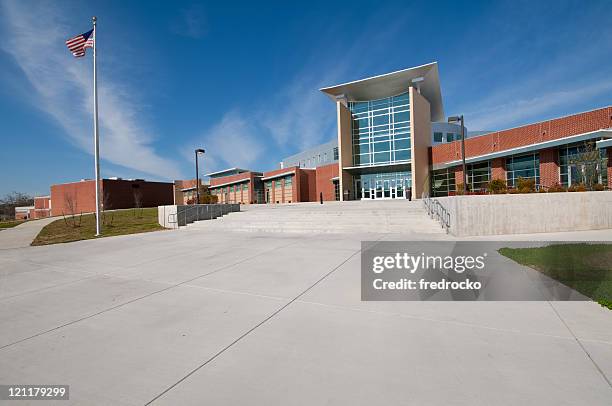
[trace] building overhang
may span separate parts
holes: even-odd
[[[598,141],[596,143],[596,147],[599,149],[609,148],[612,147],[612,137],[607,139]]]
[[[397,95],[407,91],[412,86],[420,89],[420,93],[430,102],[431,121],[445,121],[439,78],[437,62],[427,64],[390,73],[319,89],[334,101],[344,97],[349,101],[362,101],[373,100]]]
[[[595,131],[543,142],[494,152],[473,157],[466,158],[466,163],[472,163],[503,157],[537,151],[543,149],[556,147],[577,142],[590,140],[598,138],[605,138],[604,142],[612,141],[612,129],[604,129]],[[443,169],[463,164],[461,159],[451,161],[432,165],[433,170]],[[599,146],[602,141],[600,141],[596,144]]]
[[[210,185],[209,184],[208,189],[213,189],[226,186],[232,185],[240,183],[250,182],[250,178],[242,178],[244,179],[240,179],[216,185]]]
[[[273,175],[263,177],[262,180],[263,181],[274,179],[282,177],[295,175],[295,171],[286,171],[288,172],[284,172]]]
[[[411,161],[406,161],[404,162],[399,162],[387,164],[375,164],[377,165],[360,166],[344,167],[341,169],[353,174],[366,174],[383,172],[387,172],[407,170],[411,170]]]
[[[204,175],[204,176],[211,177],[220,177],[249,172],[249,171],[250,170],[233,167],[235,168],[230,168],[219,171],[209,173]]]

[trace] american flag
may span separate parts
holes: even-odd
[[[95,35],[93,29],[87,32],[76,36],[67,40],[66,44],[69,49],[75,57],[81,57],[85,55],[85,48],[93,48],[94,44],[94,39]]]

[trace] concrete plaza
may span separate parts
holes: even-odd
[[[71,401],[57,404],[168,405],[322,405],[412,404],[417,405],[610,405],[612,401],[612,312],[592,302],[360,302],[360,240],[449,239],[445,234],[418,235],[294,234],[223,231],[209,234],[202,228],[190,228],[40,247],[0,249],[0,384],[69,384]],[[610,238],[610,233],[581,234],[586,239]],[[554,238],[543,234],[541,240]]]

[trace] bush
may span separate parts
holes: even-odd
[[[218,197],[215,195],[208,194],[204,194],[200,196],[200,204],[216,204],[218,201]]]
[[[489,193],[498,194],[507,193],[507,185],[505,181],[501,179],[494,179],[488,183],[487,188],[487,189]]]
[[[520,194],[521,193],[531,193],[535,192],[535,180],[533,179],[527,179],[520,177],[519,177],[517,181],[517,188]]]
[[[554,184],[556,185],[551,186],[548,190],[549,193],[564,192],[568,191],[567,190],[566,188],[562,186],[558,183]]]
[[[458,183],[457,185],[456,183],[456,195],[464,195],[464,190],[463,185],[462,183]]]
[[[579,184],[575,184],[570,186],[568,189],[569,192],[584,192],[587,190],[584,184],[580,183]]]
[[[546,193],[548,192],[545,188],[541,187],[540,187],[538,191],[538,193]]]
[[[603,191],[605,190],[605,186],[603,184],[597,183],[593,185],[593,190],[596,191]]]
[[[513,189],[508,189],[508,193],[511,194],[516,194],[520,193],[518,189],[512,188]]]

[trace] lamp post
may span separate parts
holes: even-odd
[[[199,188],[199,176],[198,159],[198,155],[200,154],[204,154],[205,150],[201,148],[197,148],[199,149],[195,149],[195,158],[196,178],[196,199],[195,204],[199,204],[200,193]]]
[[[466,168],[465,145],[465,136],[464,115],[458,116],[452,116],[448,118],[448,123],[455,123],[460,122],[461,128],[461,143],[462,159],[463,181],[463,193],[466,194],[467,192],[467,173]]]

